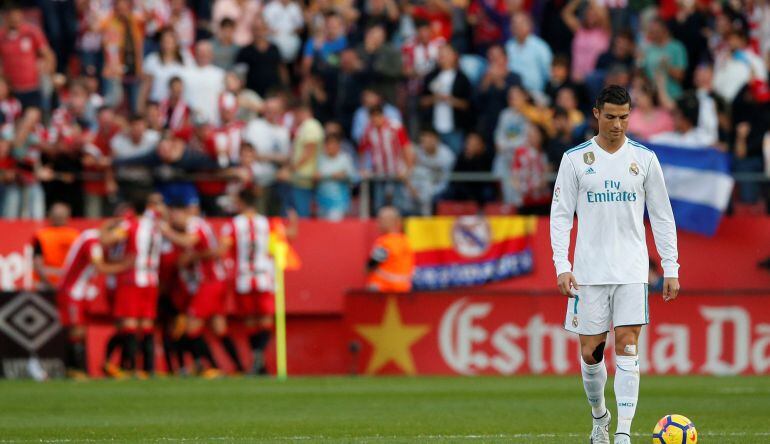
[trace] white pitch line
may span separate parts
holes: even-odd
[[[257,441],[261,440],[270,441],[346,441],[368,441],[407,440],[411,439],[432,441],[437,440],[466,440],[470,441],[494,439],[528,439],[584,437],[586,433],[519,433],[517,434],[486,434],[426,435],[402,436],[390,435],[348,436],[314,436],[310,435],[263,437],[208,437],[180,438],[166,437],[146,439],[142,438],[137,438],[144,442],[189,442],[212,441]],[[49,443],[53,444],[79,442],[90,442],[95,443],[124,441],[113,438],[96,439],[90,438],[66,439],[41,439],[0,439],[0,444],[35,443]],[[766,432],[716,432],[698,433],[703,437],[770,437],[770,431]],[[652,435],[645,433],[632,433],[636,437],[647,437]]]

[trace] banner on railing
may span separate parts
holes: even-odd
[[[347,297],[345,315],[352,342],[360,344],[359,371],[368,374],[502,374],[580,373],[578,336],[563,329],[567,301],[566,297],[523,295],[487,295],[432,292],[389,297],[353,294]],[[660,295],[650,295],[651,324],[644,328],[639,344],[640,366],[642,372],[660,374],[770,374],[770,312],[766,308],[769,294],[722,296],[687,294],[672,302],[664,303]],[[613,347],[607,346],[608,370],[614,371]]]
[[[730,159],[728,154],[709,147],[689,148],[648,144],[647,146],[655,152],[661,164],[665,180],[676,222],[677,228],[711,236],[715,234],[724,212],[728,206],[734,185],[734,180],[730,173]]]
[[[418,290],[430,290],[477,285],[509,278],[531,272],[533,267],[532,248],[532,238],[537,226],[536,218],[519,216],[507,217],[503,216],[497,217],[463,216],[461,217],[409,218],[406,224],[406,232],[415,255],[415,270],[413,278],[413,287]]]
[[[64,375],[64,352],[66,348],[66,336],[58,320],[58,315],[53,295],[49,293],[29,292],[2,292],[0,296],[0,372],[4,378],[27,378],[44,379],[48,377],[60,377]]]

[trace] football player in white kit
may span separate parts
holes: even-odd
[[[565,329],[580,335],[581,353],[581,371],[586,394],[592,409],[593,426],[589,441],[593,444],[609,443],[610,411],[605,407],[604,389],[608,374],[603,357],[607,335],[612,325],[615,335],[616,373],[614,387],[617,403],[618,420],[614,444],[630,444],[631,424],[637,405],[639,382],[637,343],[642,327],[649,322],[648,301],[648,255],[645,237],[644,212],[646,204],[657,250],[661,257],[664,274],[663,298],[667,301],[675,299],[679,293],[676,232],[674,219],[660,164],[654,152],[626,137],[630,108],[630,95],[621,86],[608,86],[598,96],[593,113],[598,122],[598,135],[563,154],[555,185],[551,210],[550,233],[559,290],[569,297],[565,323]],[[573,268],[568,259],[570,238],[575,212],[579,220]]]

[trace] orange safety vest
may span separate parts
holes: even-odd
[[[373,249],[383,249],[388,253],[385,261],[381,262],[376,269],[369,273],[367,280],[367,288],[380,292],[410,292],[412,285],[412,276],[414,268],[414,255],[406,235],[399,233],[381,235],[376,240]]]
[[[46,267],[59,268],[63,268],[69,249],[79,235],[79,231],[70,227],[56,227],[51,226],[40,229],[35,236],[40,246],[42,253],[43,262]],[[47,277],[51,283],[56,284],[60,276],[52,275]]]

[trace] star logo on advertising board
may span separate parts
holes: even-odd
[[[401,369],[404,373],[412,375],[416,373],[416,369],[411,351],[411,347],[426,335],[431,328],[425,324],[405,324],[402,320],[396,298],[391,296],[387,301],[382,319],[379,324],[360,324],[354,326],[354,330],[369,342],[372,348],[372,353],[366,370],[366,374],[374,374],[391,362]]]
[[[57,321],[58,315],[55,308],[47,301],[39,295],[34,293],[22,293],[0,309],[0,330],[30,352],[36,351],[59,332],[60,327]]]

